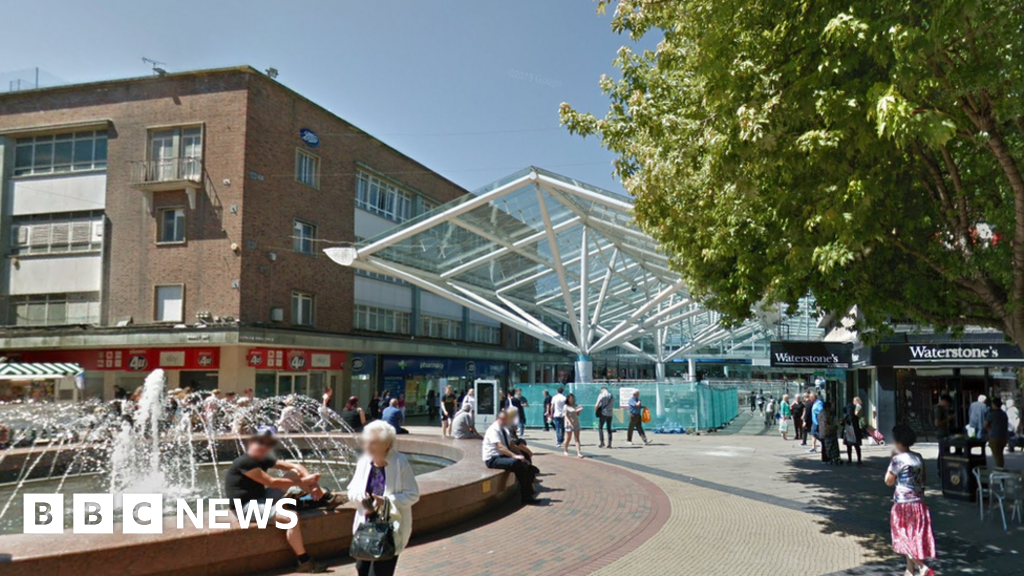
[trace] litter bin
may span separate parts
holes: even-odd
[[[974,502],[978,486],[973,471],[976,467],[985,467],[987,463],[985,451],[985,442],[979,439],[962,436],[954,436],[939,440],[939,467],[944,498]]]

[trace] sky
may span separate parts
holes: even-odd
[[[260,70],[278,68],[279,81],[471,191],[528,165],[535,165],[620,193],[624,190],[612,174],[613,154],[601,148],[598,140],[575,137],[559,126],[558,109],[562,101],[603,116],[609,102],[597,85],[602,74],[616,75],[612,63],[618,49],[630,40],[611,31],[611,14],[598,16],[594,0],[373,0],[351,1],[180,0],[171,4],[145,1],[35,0],[29,3],[6,0],[4,32],[0,37],[0,90],[7,90],[7,81],[36,66],[43,70],[42,85],[60,80],[71,83],[140,76],[151,72],[142,56],[159,61],[170,72],[248,64]],[[41,23],[46,29],[45,42],[39,37]]]

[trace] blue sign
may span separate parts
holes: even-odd
[[[313,131],[307,128],[302,128],[299,132],[301,140],[306,144],[311,147],[316,148],[319,146],[320,142],[319,136]]]
[[[503,376],[507,374],[508,362],[425,357],[383,357],[383,372],[385,376],[392,375],[407,375],[461,377],[478,377]]]

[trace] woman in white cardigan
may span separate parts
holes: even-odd
[[[389,507],[391,520],[395,525],[395,538],[396,556],[392,560],[369,562],[359,560],[356,565],[359,576],[390,576],[394,574],[398,558],[409,541],[412,530],[412,507],[420,498],[419,490],[412,467],[405,456],[393,448],[396,432],[392,426],[380,420],[367,424],[362,433],[363,454],[357,462],[354,474],[347,491],[350,501],[361,503],[355,515],[353,532],[366,520],[367,515],[384,510],[384,505]]]

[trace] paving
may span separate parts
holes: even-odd
[[[722,433],[698,435],[647,435],[655,444],[643,448],[624,446],[625,433],[617,432],[615,450],[596,448],[596,432],[584,431],[585,460],[564,457],[553,445],[553,434],[531,429],[526,436],[539,451],[538,464],[545,472],[545,506],[520,508],[514,504],[481,517],[478,521],[423,539],[415,538],[399,563],[399,575],[442,574],[489,576],[529,574],[610,576],[619,574],[728,576],[743,575],[873,576],[902,574],[904,564],[891,553],[887,524],[892,491],[882,482],[890,451],[887,447],[864,446],[864,466],[827,466],[794,441],[784,442],[776,431],[748,412]],[[1024,575],[1024,527],[1014,526],[1006,533],[997,517],[979,521],[977,505],[943,499],[932,469],[928,495],[940,552],[934,566],[939,574]],[[1024,454],[1007,455],[1009,467],[1024,468]],[[350,561],[337,561],[335,572],[355,573]],[[935,446],[918,447],[926,457],[934,460]],[[414,427],[413,432],[437,433],[435,428]]]

